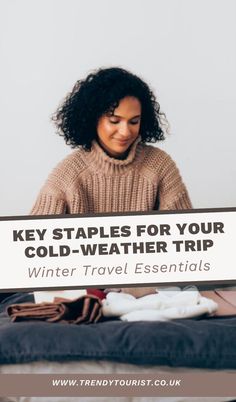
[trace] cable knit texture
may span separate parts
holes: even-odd
[[[91,151],[80,149],[74,151],[62,161],[58,165],[49,176],[39,195],[31,212],[33,215],[92,213],[142,211],[146,211],[158,209],[165,210],[186,209],[191,208],[191,203],[185,186],[181,178],[179,171],[174,162],[167,153],[158,148],[140,143],[139,139],[134,142],[126,159],[122,160],[113,158],[107,155],[97,142],[93,140]]]

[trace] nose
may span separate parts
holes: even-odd
[[[130,136],[130,130],[127,123],[126,122],[122,122],[124,123],[120,124],[119,129],[119,133],[121,136],[125,138]]]

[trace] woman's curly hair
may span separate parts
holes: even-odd
[[[99,118],[106,113],[113,113],[115,108],[119,105],[120,100],[127,96],[132,96],[137,98],[141,104],[141,117],[140,134],[142,142],[155,142],[164,139],[164,126],[168,124],[163,113],[160,112],[160,106],[155,96],[147,84],[141,79],[135,75],[121,68],[115,67],[110,68],[101,68],[90,74],[83,80],[77,81],[71,92],[66,97],[53,116],[52,119],[56,125],[58,134],[64,137],[65,141],[74,148],[81,146],[87,150],[91,149],[91,143],[93,139],[97,137],[97,126]]]

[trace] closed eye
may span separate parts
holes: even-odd
[[[140,120],[141,119],[134,119],[136,120],[131,120],[130,123],[131,125],[135,125],[139,124]]]
[[[140,123],[140,117],[136,117],[134,118],[129,121],[129,124],[134,125],[136,125]],[[114,124],[119,124],[120,122],[119,118],[118,120],[114,120],[110,119],[109,120],[110,123],[116,125]]]
[[[112,124],[118,124],[120,122],[116,120],[117,121],[110,120],[109,122]]]

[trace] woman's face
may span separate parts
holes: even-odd
[[[139,135],[141,119],[141,102],[136,98],[131,96],[127,96],[120,101],[118,107],[114,110],[113,114],[109,113],[101,116],[98,122],[97,129],[98,141],[101,146],[106,152],[109,155],[116,158],[120,158],[125,157],[129,148]]]

